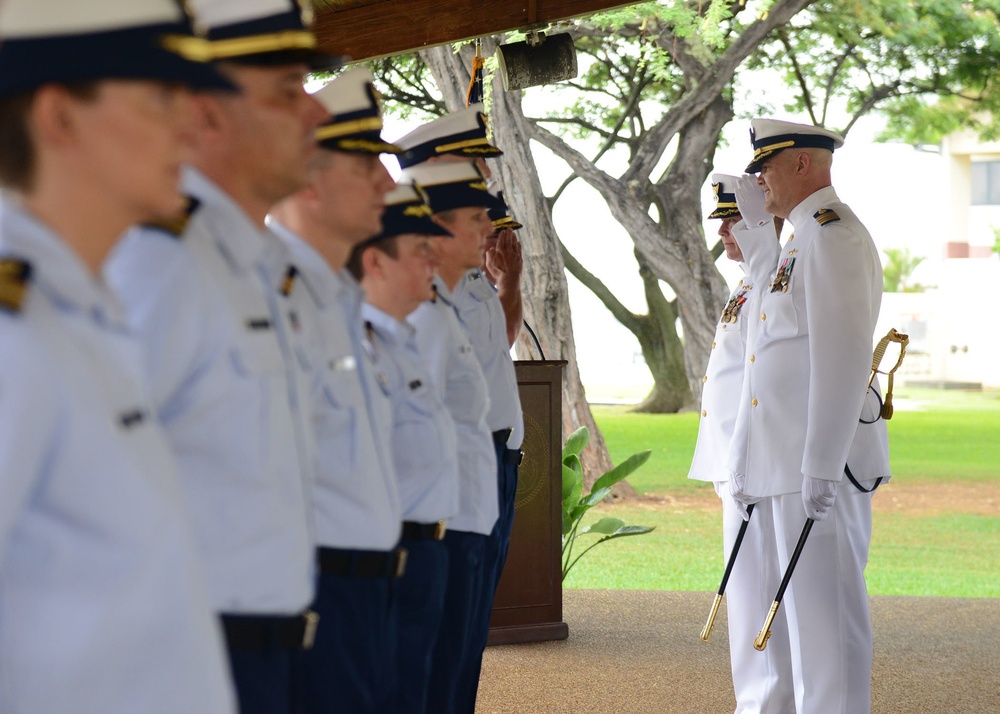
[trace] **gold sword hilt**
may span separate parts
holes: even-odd
[[[712,630],[714,626],[714,622],[721,604],[723,598],[723,594],[717,594],[716,596],[707,621],[700,635],[700,639],[705,642],[709,641]]]
[[[762,629],[755,640],[753,645],[756,650],[762,651],[766,648],[767,642],[771,635],[771,626],[778,610],[780,602],[775,600],[770,609]]]
[[[890,328],[889,332],[881,339],[875,348],[873,354],[872,369],[868,384],[868,390],[870,390],[877,374],[880,374],[879,367],[890,341],[900,345],[900,350],[898,358],[894,366],[888,372],[884,372],[888,377],[888,384],[883,403],[882,417],[887,420],[891,418],[893,414],[892,395],[894,374],[900,367],[905,356],[909,340],[908,335],[899,332],[894,328]]]

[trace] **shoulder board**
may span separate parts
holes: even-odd
[[[195,198],[191,197],[187,197],[187,205],[183,210],[174,216],[143,223],[143,227],[159,231],[173,238],[178,239],[183,235],[189,223],[191,218],[200,206],[200,202]]]
[[[831,209],[827,208],[824,208],[817,211],[813,216],[816,221],[822,226],[832,222],[839,221],[840,219],[839,215]]]
[[[31,265],[25,261],[12,258],[1,258],[0,263],[0,309],[13,313],[19,312],[23,304],[32,271]]]

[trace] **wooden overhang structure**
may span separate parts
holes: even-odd
[[[311,0],[316,12],[314,30],[322,47],[333,54],[346,55],[354,61],[404,53],[443,44],[457,42],[477,37],[547,25],[554,22],[631,4],[620,0]]]

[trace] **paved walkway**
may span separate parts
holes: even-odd
[[[724,605],[709,644],[698,639],[713,598],[713,594],[634,591],[566,591],[563,616],[570,629],[569,641],[490,647],[485,654],[477,714],[731,714],[736,705],[731,691]],[[1000,600],[881,597],[871,600],[875,643],[873,682],[873,714],[991,714],[1000,712]]]

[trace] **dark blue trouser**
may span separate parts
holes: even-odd
[[[518,464],[520,452],[507,449],[504,444],[499,444],[497,450],[499,517],[491,533],[487,538],[485,547],[484,588],[476,607],[473,647],[468,660],[466,679],[469,688],[461,695],[459,712],[474,713],[484,650],[488,640],[493,601],[506,562],[514,516],[515,499],[518,477]]]
[[[496,591],[506,562],[515,513],[515,500],[518,482],[520,451],[507,449],[505,445],[499,445],[497,449],[499,518],[490,535],[487,545],[487,563],[493,558],[494,566],[493,593]],[[492,608],[492,600],[489,607]]]
[[[390,710],[395,714],[423,714],[428,711],[427,706],[434,650],[442,623],[448,574],[448,551],[444,541],[404,538],[399,544],[408,551],[406,573],[396,583],[397,622],[398,626],[396,684],[394,707]]]
[[[468,710],[463,705],[467,698],[465,694],[470,688],[468,661],[472,652],[475,606],[480,600],[485,581],[483,574],[486,535],[449,530],[443,541],[448,552],[448,573],[443,617],[433,656],[427,711],[436,714],[451,714]]]
[[[314,647],[304,654],[304,697],[306,714],[324,714],[339,712],[383,714],[391,710],[395,670],[396,616],[394,601],[395,581],[386,576],[368,577],[322,574],[319,578],[317,598],[312,608],[321,617]]]
[[[259,651],[228,648],[230,666],[238,700],[240,714],[296,714],[301,711],[301,652],[289,650],[277,650]]]

